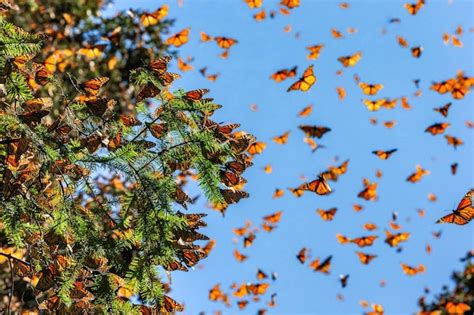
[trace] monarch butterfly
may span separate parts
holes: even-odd
[[[307,106],[302,109],[298,114],[299,117],[306,117],[310,115],[312,113],[313,109],[313,104],[312,106],[311,104]]]
[[[240,253],[236,248],[233,253],[233,254],[235,258],[238,262],[242,262],[246,260],[249,257]]]
[[[294,196],[299,198],[300,197],[304,194],[304,190],[300,187],[296,187],[298,188],[288,188],[292,193]]]
[[[315,45],[306,47],[307,50],[309,50],[309,54],[307,55],[307,59],[311,60],[315,60],[319,58],[321,49],[325,47],[324,46],[323,44],[319,44]]]
[[[372,183],[365,179],[364,180],[364,184],[365,188],[360,192],[359,191],[358,197],[369,201],[376,201],[377,199],[377,185],[379,185],[375,182]]]
[[[264,222],[261,226],[263,230],[267,232],[271,232],[275,227],[276,229],[276,226],[272,225],[269,224]]]
[[[322,209],[317,209],[317,212],[321,217],[324,221],[331,221],[333,220],[335,215],[337,211],[337,208],[332,208],[326,211]]]
[[[437,82],[432,82],[430,89],[435,91],[439,93],[440,94],[444,94],[452,91],[454,83],[455,83],[454,80],[449,80],[445,81]]]
[[[457,36],[453,35],[451,37],[451,41],[454,47],[458,47],[461,48],[463,47],[463,43]]]
[[[306,261],[308,257],[308,249],[306,248],[302,248],[298,253],[296,256],[298,260],[299,260],[301,264],[304,264]]]
[[[292,9],[298,7],[300,4],[300,0],[282,0],[280,3],[280,4],[285,6],[289,9]]]
[[[272,197],[272,199],[276,199],[282,197],[284,194],[284,190],[282,189],[277,189],[279,188],[275,189],[275,191]]]
[[[187,62],[186,62],[182,59],[178,57],[178,68],[182,71],[184,72],[189,71],[194,69],[194,67]]]
[[[261,11],[253,15],[253,18],[257,21],[259,22],[264,20],[266,17],[266,12],[265,10],[261,10]]]
[[[249,302],[246,300],[240,300],[242,301],[237,301],[237,305],[240,310],[246,309],[245,308],[248,304]]]
[[[300,90],[304,92],[308,91],[311,87],[317,80],[317,79],[313,72],[313,65],[310,65],[304,72],[302,76],[299,80],[292,84],[287,90],[287,92],[289,92],[295,90]]]
[[[365,315],[382,315],[384,314],[384,310],[382,305],[374,303],[370,306],[372,306],[372,312],[365,313]]]
[[[242,284],[233,294],[234,296],[242,298],[244,296],[249,294],[248,285],[246,284]]]
[[[80,87],[90,96],[97,96],[99,92],[101,87],[109,81],[109,77],[98,77],[87,81],[80,84]]]
[[[220,284],[217,284],[209,290],[209,294],[208,296],[209,300],[214,301],[220,300],[223,296],[224,295],[220,288]]]
[[[396,121],[387,121],[383,122],[383,124],[386,128],[390,129],[394,127],[396,125]]]
[[[155,25],[161,20],[168,15],[168,12],[169,8],[167,4],[164,5],[153,12],[151,13],[144,13],[140,16],[140,20],[143,26],[146,27]]]
[[[469,91],[467,86],[459,83],[455,83],[452,88],[451,93],[454,99],[462,99]]]
[[[459,145],[463,145],[464,144],[462,140],[459,138],[453,136],[447,135],[445,135],[445,137],[447,141],[448,145],[450,145],[454,147],[455,150]]]
[[[376,225],[373,223],[367,223],[363,225],[364,229],[369,230],[367,231],[372,231],[377,229],[377,225]]]
[[[389,158],[392,154],[398,150],[399,149],[390,149],[392,150],[384,151],[380,150],[372,151],[373,154],[377,155],[380,159],[385,160]]]
[[[150,63],[147,67],[147,68],[155,73],[160,76],[167,72],[168,64],[172,58],[170,57],[172,56],[162,56],[150,62]]]
[[[379,99],[374,101],[366,99],[365,100],[364,98],[363,103],[367,108],[370,111],[377,111],[385,104],[386,100],[387,99]]]
[[[192,90],[185,93],[184,98],[189,100],[192,101],[197,101],[201,100],[204,95],[208,93],[209,93],[209,89],[195,89],[197,90]]]
[[[300,125],[299,128],[300,129],[304,132],[307,137],[312,137],[312,138],[316,137],[320,139],[321,138],[328,132],[332,130],[331,129],[327,127],[323,126],[316,126],[304,125]]]
[[[116,104],[118,102],[112,99],[104,98],[93,98],[95,99],[86,100],[85,104],[92,113],[97,116],[102,116],[108,109],[111,110]]]
[[[425,132],[428,132],[432,134],[432,135],[436,135],[444,133],[445,131],[450,125],[449,123],[436,123],[432,125],[431,125],[425,129]]]
[[[425,266],[422,264],[421,264],[417,267],[413,267],[408,265],[404,263],[400,263],[401,266],[404,273],[410,276],[412,276],[425,271]]]
[[[378,256],[376,255],[372,255],[370,254],[357,251],[356,252],[356,253],[358,256],[361,263],[367,265],[374,259]]]
[[[363,206],[359,204],[353,204],[352,207],[354,211],[359,212],[363,210]]]
[[[451,167],[450,165],[452,175],[455,175],[457,173],[458,163],[453,163],[452,165],[451,163]]]
[[[344,9],[348,9],[349,7],[349,3],[345,2],[343,2],[339,4],[339,8]]]
[[[275,143],[279,144],[283,144],[287,143],[290,132],[291,131],[288,131],[279,136],[274,137],[273,140]]]
[[[167,295],[164,295],[163,298],[163,303],[159,309],[160,312],[180,312],[184,311],[184,307],[185,306],[181,305]]]
[[[209,81],[214,82],[215,82],[220,75],[220,73],[215,73],[217,74],[207,75],[206,76],[206,77]]]
[[[229,171],[221,170],[220,177],[221,175],[221,182],[225,185],[229,187],[235,186],[239,184],[242,180],[242,179],[239,175]]]
[[[89,59],[93,59],[101,57],[103,54],[103,52],[107,46],[108,45],[102,44],[98,45],[89,45],[78,50],[78,54],[84,56]]]
[[[430,171],[424,169],[419,165],[416,166],[416,171],[407,177],[406,181],[408,181],[414,183],[415,183],[421,180],[424,175],[429,175],[430,173]]]
[[[411,47],[411,52],[412,56],[416,58],[420,58],[423,50],[423,46],[422,48],[421,46]]]
[[[343,275],[342,273],[339,278],[339,279],[341,283],[342,288],[345,288],[347,286],[347,282],[349,277],[349,274]]]
[[[331,34],[333,37],[334,38],[339,39],[337,38],[342,38],[344,37],[342,33],[336,29],[334,28],[332,29],[331,30]]]
[[[313,192],[319,195],[327,195],[331,193],[331,189],[323,175],[319,175],[318,178],[308,183],[305,183],[298,187],[304,190]]]
[[[418,0],[417,2],[413,4],[407,3],[404,4],[405,9],[407,10],[409,14],[414,15],[416,15],[420,9],[424,6],[425,3],[424,0]]]
[[[336,91],[338,95],[339,100],[342,101],[345,99],[346,95],[346,89],[345,91],[344,87],[336,87]]]
[[[409,45],[407,41],[402,37],[401,36],[397,36],[397,41],[399,45],[405,48],[407,48]]]
[[[344,67],[354,67],[360,60],[362,56],[362,52],[359,51],[352,55],[344,56],[339,57],[338,60]]]
[[[297,66],[292,67],[294,68],[288,69],[282,69],[277,71],[270,76],[270,78],[277,82],[280,82],[287,79],[288,78],[296,76],[297,70]]]
[[[337,167],[331,166],[330,166],[326,172],[323,172],[323,176],[328,180],[337,181],[338,177],[341,175],[346,173],[349,162],[349,160],[347,160]]]
[[[175,260],[163,266],[165,270],[170,271],[174,271],[178,270],[186,272],[188,271],[188,268],[187,268],[182,264],[179,262]]]
[[[450,101],[449,103],[448,103],[441,107],[435,108],[433,110],[440,113],[443,117],[447,117],[448,115],[449,110],[452,104]]]
[[[187,29],[184,29],[178,33],[175,34],[166,39],[166,44],[171,45],[177,47],[179,47],[187,43],[189,39],[189,34],[190,28],[185,28]]]
[[[34,72],[35,77],[35,81],[42,86],[43,86],[49,83],[52,77],[52,73],[50,73],[44,65],[39,65],[35,70],[35,74]]]
[[[269,284],[267,283],[259,283],[257,284],[252,284],[248,285],[248,291],[254,295],[264,295],[269,287]]]
[[[242,199],[244,198],[248,198],[249,196],[249,194],[243,191],[233,191],[228,189],[222,190],[224,189],[220,189],[221,193],[226,203],[230,204],[235,203],[236,203]]]
[[[204,32],[201,31],[200,34],[200,38],[202,42],[206,42],[214,40],[215,39],[211,36],[210,36]]]
[[[445,216],[436,221],[436,223],[452,223],[460,225],[464,225],[470,222],[474,216],[474,209],[472,206],[472,201],[474,194],[474,189],[471,189],[462,199],[457,207],[452,213]]]
[[[278,211],[278,212],[263,217],[263,220],[269,223],[278,223],[280,221],[282,213],[282,211]]]
[[[374,241],[379,237],[375,235],[371,235],[369,236],[364,236],[352,239],[351,240],[350,242],[355,244],[360,247],[372,246]]]
[[[257,8],[262,6],[263,2],[263,0],[244,0],[247,4],[249,7],[250,8]]]
[[[319,259],[315,259],[314,261],[310,263],[310,269],[311,267],[314,271],[318,271],[325,274],[329,274],[331,265],[332,254],[331,256],[328,256],[321,264]]]
[[[231,170],[236,173],[239,174],[243,173],[247,167],[252,165],[252,162],[231,161],[226,163],[226,168]]]
[[[214,38],[214,39],[219,47],[224,49],[228,49],[238,42],[238,41],[232,38],[220,36],[218,36]]]
[[[409,238],[411,234],[407,232],[403,232],[395,234],[393,234],[389,231],[387,230],[385,231],[386,237],[384,241],[386,243],[391,247],[395,247],[399,245],[398,244],[402,242],[406,242]]]
[[[341,244],[346,244],[350,242],[350,239],[347,237],[341,234],[336,234],[337,241]]]
[[[256,237],[254,233],[252,232],[251,232],[246,236],[245,236],[243,240],[243,244],[244,248],[246,248],[252,245]]]
[[[362,82],[361,83],[360,81],[359,86],[364,94],[369,95],[376,95],[384,86],[381,84],[370,84]]]
[[[259,154],[261,154],[266,147],[266,143],[257,141],[251,144],[250,145],[246,151],[252,155]]]
[[[450,301],[448,301],[445,305],[444,307],[447,313],[450,314],[456,314],[460,315],[464,314],[467,311],[471,310],[471,308],[468,304],[461,302],[457,303]]]

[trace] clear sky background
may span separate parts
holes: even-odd
[[[271,293],[277,293],[275,309],[269,309],[269,314],[350,314],[363,312],[358,300],[382,304],[387,314],[409,314],[418,310],[416,303],[425,286],[438,293],[442,285],[450,283],[451,270],[462,268],[459,258],[473,247],[473,223],[466,226],[436,225],[435,221],[455,207],[466,192],[473,186],[473,130],[466,127],[465,120],[473,120],[472,93],[457,102],[448,94],[442,96],[428,89],[432,81],[441,81],[455,76],[457,70],[465,70],[468,75],[474,75],[472,31],[473,1],[428,1],[416,16],[410,16],[403,7],[404,1],[349,1],[349,10],[338,8],[339,1],[301,0],[301,5],[288,15],[257,22],[251,17],[259,10],[250,10],[243,0],[184,0],[184,7],[178,7],[176,1],[167,2],[170,7],[169,17],[177,18],[173,33],[191,26],[190,42],[179,49],[180,57],[193,56],[195,70],[184,74],[174,85],[186,89],[211,88],[210,96],[224,106],[216,115],[215,120],[242,123],[242,128],[268,144],[263,154],[254,158],[254,166],[244,174],[251,197],[228,209],[225,218],[206,207],[202,198],[190,211],[208,213],[208,227],[202,231],[217,242],[216,248],[200,265],[186,273],[174,272],[171,296],[186,305],[186,314],[221,310],[226,314],[254,314],[268,302]],[[208,290],[218,282],[227,294],[231,283],[255,282],[257,268],[279,274],[260,303],[251,303],[242,313],[237,309],[235,297],[232,308],[208,300]],[[332,185],[335,192],[326,198],[309,193],[296,199],[287,191],[283,198],[271,199],[275,188],[295,187],[301,183],[299,176],[304,175],[311,179],[330,165],[337,165],[350,158],[349,171]],[[352,79],[356,72],[364,82],[382,83],[385,87],[376,97],[392,97],[408,96],[411,110],[400,108],[370,113],[360,101],[364,96]],[[272,233],[259,232],[253,246],[245,249],[233,242],[232,228],[243,226],[248,219],[258,226],[262,216],[283,210],[282,220]],[[379,255],[369,266],[361,265],[355,253],[356,245],[340,245],[336,240],[336,232],[355,237],[370,234],[361,227],[369,220],[380,227],[375,233],[380,236],[373,246],[361,250]],[[298,76],[312,62],[318,81],[309,92],[285,92],[295,77],[279,84],[269,79],[270,74],[282,68],[298,67]],[[382,241],[393,211],[397,211],[402,230],[412,233],[400,254]],[[333,256],[330,276],[316,273],[296,260],[295,256],[302,247],[311,248],[313,257]],[[303,133],[296,127],[301,124],[326,125],[333,130],[319,141],[325,148],[313,153],[303,141]],[[446,121],[452,124],[446,133],[459,137],[466,143],[456,150],[447,146],[444,136],[432,136],[423,130],[432,123]],[[214,42],[200,43],[199,31],[216,36],[229,36],[238,40],[226,60],[217,57],[221,51]],[[363,188],[363,176],[379,183],[377,202],[367,202],[356,196]],[[132,2],[120,0],[110,10],[133,8],[154,10],[166,2],[146,0]],[[458,25],[464,26],[463,48],[443,45],[443,32],[453,33]],[[344,69],[342,77],[335,74],[341,67],[337,57],[363,51],[362,60],[353,68]],[[425,49],[420,59],[411,57],[410,51],[398,46],[396,35],[402,35],[412,46],[421,45]],[[419,163],[432,173],[415,185],[404,181]],[[400,261],[412,265],[425,264],[427,271],[411,278],[402,273]],[[318,208],[328,209],[332,207],[339,209],[333,222],[325,222],[314,212]],[[318,60],[307,60],[305,47],[320,43],[325,45]],[[399,149],[389,160],[383,161],[371,154],[372,149]],[[358,28],[358,33],[339,39],[331,38],[330,29],[335,28],[346,33],[346,27]],[[218,72],[222,75],[213,83],[202,77],[197,70],[205,65],[212,74]],[[291,129],[288,143],[282,146],[272,143],[271,138]],[[453,101],[448,118],[444,118],[432,109]],[[314,113],[306,118],[298,118],[296,113],[309,104],[314,104]],[[244,263],[237,262],[232,254],[235,247],[250,257]],[[338,278],[341,273],[350,274],[348,286],[342,290]],[[336,86],[344,86],[348,94],[344,101],[338,101]],[[415,97],[413,79],[420,79],[423,96]],[[392,129],[383,128],[381,121],[396,120],[398,124]],[[263,0],[266,10],[277,8],[278,1]],[[450,175],[450,165],[459,162],[458,175]],[[364,210],[358,213],[351,210],[354,203],[364,204]],[[267,164],[273,165],[273,174],[265,174],[262,167]],[[429,192],[435,193],[439,199],[433,203],[426,199]],[[402,23],[388,24],[389,18],[399,17]],[[369,117],[377,117],[379,124],[374,126],[369,123]],[[427,210],[423,219],[416,213],[419,208]],[[434,249],[430,256],[424,250],[428,243]],[[283,27],[292,24],[293,31],[285,34]],[[256,103],[260,110],[254,113],[248,106]],[[374,177],[377,169],[384,171],[381,179]],[[440,230],[443,234],[436,240],[431,233]],[[344,295],[344,302],[336,300],[337,293]],[[387,282],[384,288],[378,284],[383,278]]]

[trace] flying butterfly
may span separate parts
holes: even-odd
[[[445,137],[447,141],[448,145],[450,145],[454,147],[454,149],[457,149],[457,147],[464,144],[464,143],[461,139],[454,136],[449,135],[445,135]]]
[[[362,56],[362,53],[360,52],[356,52],[355,54],[346,56],[342,56],[338,58],[338,61],[345,67],[354,67],[360,60]]]
[[[387,151],[379,150],[372,151],[373,154],[378,155],[376,156],[383,160],[387,160],[392,154],[398,150],[399,149],[392,149]]]
[[[288,69],[281,69],[277,71],[270,76],[270,78],[277,82],[280,82],[292,77],[296,76],[297,70],[297,66],[292,67],[294,68]]]
[[[331,221],[333,220],[335,215],[337,211],[337,208],[332,208],[328,210],[318,209],[317,208],[317,212],[321,217],[324,221]]]
[[[189,36],[190,28],[186,28],[175,34],[166,39],[166,44],[171,45],[177,47],[179,47],[187,43],[189,39]]]
[[[147,27],[155,25],[161,20],[167,16],[169,8],[166,4],[164,5],[153,12],[151,13],[146,13],[148,12],[143,13],[140,17],[140,21],[144,27]]]
[[[365,99],[364,98],[363,103],[369,111],[377,111],[386,103],[386,99],[379,99],[374,101],[372,100]]]
[[[298,7],[300,4],[300,0],[281,0],[280,4],[287,7],[288,9],[292,9]]]
[[[228,49],[238,42],[238,41],[232,38],[220,36],[216,36],[218,37],[214,37],[214,39],[219,47],[224,49]]]
[[[302,76],[299,80],[292,84],[287,90],[287,92],[298,90],[305,92],[308,91],[317,80],[317,79],[313,72],[313,65],[310,65],[304,72]]]
[[[472,202],[474,194],[474,189],[471,189],[462,199],[456,209],[451,212],[453,213],[444,216],[435,222],[438,223],[453,223],[459,225],[464,225],[470,222],[474,216],[474,209],[472,205]]]
[[[273,140],[275,143],[279,144],[283,144],[287,143],[290,132],[291,131],[288,131],[279,136],[274,137]]]
[[[360,81],[359,86],[364,94],[369,95],[376,95],[384,86],[381,84],[370,84],[362,82],[361,83]]]
[[[323,44],[319,44],[315,45],[306,47],[307,50],[309,50],[309,54],[307,55],[307,59],[311,60],[315,60],[319,58],[321,49],[325,47],[324,46]]]
[[[450,101],[449,103],[448,103],[441,107],[435,108],[433,110],[439,113],[444,117],[447,117],[448,115],[449,110],[452,104]]]
[[[323,175],[319,175],[318,178],[310,182],[302,184],[299,188],[300,188],[306,191],[310,191],[315,193],[319,195],[326,195],[330,194],[332,190],[331,189],[329,185]]]
[[[356,250],[356,254],[357,254],[359,259],[362,264],[367,265],[374,259],[378,256],[376,255],[372,255],[370,254],[357,251]]]
[[[352,239],[351,240],[350,242],[355,244],[360,247],[372,246],[374,242],[378,237],[379,236],[374,235],[370,235],[368,236],[364,236]]]
[[[420,9],[424,6],[425,2],[424,0],[419,0],[415,3],[406,3],[405,2],[404,7],[408,12],[408,13],[412,15],[416,15]]]
[[[301,125],[297,127],[302,130],[308,138],[309,137],[313,138],[315,137],[319,139],[323,137],[327,132],[331,131],[331,129],[327,127],[323,126],[322,126]]]

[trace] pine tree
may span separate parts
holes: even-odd
[[[112,18],[101,18],[98,13],[104,3],[93,1],[44,1],[44,7],[32,1],[19,1],[18,5],[2,1],[0,23],[0,293],[0,308],[8,312],[30,311],[34,312],[138,314],[181,311],[183,307],[167,295],[170,289],[162,277],[174,271],[186,271],[208,255],[210,247],[197,245],[195,241],[208,240],[198,229],[206,225],[203,214],[186,212],[194,200],[185,193],[185,185],[191,179],[197,180],[204,195],[220,212],[249,195],[241,189],[245,180],[240,176],[252,162],[246,150],[256,139],[244,132],[236,132],[237,124],[223,126],[209,119],[221,106],[204,97],[208,90],[171,90],[172,83],[179,76],[166,70],[172,57],[163,55],[170,50],[161,41],[162,34],[172,22],[160,17],[156,24],[144,26],[141,13],[121,14]],[[105,45],[97,42],[102,36],[107,38]],[[114,66],[109,65],[115,56]]]
[[[471,260],[474,256],[474,251],[469,251],[466,256],[460,260],[465,263],[464,270],[462,271],[453,271],[451,278],[454,282],[454,286],[451,290],[447,285],[443,286],[442,291],[435,296],[434,300],[429,303],[426,302],[425,296],[420,297],[418,301],[419,306],[421,309],[418,314],[442,315],[455,314],[474,314],[474,265]]]

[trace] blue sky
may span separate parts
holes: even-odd
[[[387,314],[407,314],[417,311],[416,302],[426,285],[435,293],[448,282],[451,271],[462,267],[458,259],[473,247],[473,225],[462,226],[434,225],[435,220],[456,207],[463,195],[473,186],[472,131],[465,126],[465,120],[473,120],[472,93],[453,103],[448,117],[444,118],[432,110],[453,100],[449,95],[440,95],[429,90],[430,82],[451,78],[461,69],[473,76],[473,43],[471,34],[473,5],[471,1],[429,1],[416,16],[410,16],[403,7],[404,1],[349,1],[350,9],[340,10],[338,1],[301,0],[301,6],[293,10],[289,16],[281,16],[258,23],[251,16],[259,10],[250,10],[242,0],[217,1],[185,0],[181,8],[175,1],[169,2],[169,16],[177,19],[173,32],[191,26],[190,42],[179,49],[180,56],[193,55],[195,70],[184,74],[175,86],[187,89],[211,88],[210,96],[224,106],[216,115],[215,120],[242,123],[242,128],[268,144],[263,154],[255,158],[253,167],[244,174],[251,197],[228,209],[225,218],[206,207],[203,199],[190,211],[208,213],[208,227],[202,231],[217,242],[216,249],[196,268],[187,273],[174,272],[171,297],[186,304],[186,314],[221,310],[226,314],[238,313],[234,297],[232,309],[208,300],[208,290],[218,282],[227,293],[231,283],[255,282],[257,269],[279,274],[267,292],[276,294],[277,307],[269,310],[269,314],[338,314],[361,313],[360,299],[382,304]],[[283,198],[272,200],[274,189],[292,187],[300,183],[300,174],[312,179],[322,170],[350,158],[349,170],[333,187],[335,192],[326,198],[308,193],[298,199],[287,192]],[[232,228],[243,226],[248,219],[258,226],[262,216],[283,210],[282,220],[272,233],[259,232],[253,246],[243,250],[240,241],[237,247],[250,258],[241,264],[231,256],[234,248]],[[384,88],[376,97],[408,97],[413,110],[395,109],[369,113],[360,100],[365,97],[352,79],[356,72],[364,82],[384,84]],[[295,78],[277,84],[269,79],[270,74],[282,68],[298,66],[299,74],[312,63],[318,80],[308,93],[285,91]],[[377,223],[380,239],[361,251],[378,254],[377,258],[368,266],[359,264],[355,245],[341,246],[334,235],[341,233],[353,237],[370,234],[361,227],[368,221]],[[393,211],[397,211],[402,230],[412,233],[400,254],[383,242],[383,230],[387,227]],[[296,260],[295,255],[301,247],[310,247],[314,257],[333,256],[330,276],[314,272]],[[319,141],[325,148],[313,153],[303,141],[303,133],[296,127],[301,124],[326,125],[333,130]],[[217,56],[222,51],[213,43],[199,43],[200,30],[215,36],[229,36],[240,41],[231,49],[229,59],[223,60]],[[447,146],[443,136],[433,136],[423,131],[428,125],[446,121],[452,124],[447,133],[461,138],[466,143],[456,150]],[[367,202],[357,197],[364,177],[378,181],[378,202]],[[152,11],[167,2],[160,1],[120,1],[112,9],[140,8]],[[464,26],[464,48],[443,45],[443,32],[453,33],[458,25]],[[341,68],[337,57],[363,51],[362,60],[353,68],[345,69],[342,77],[335,74]],[[418,163],[432,172],[420,182],[413,185],[404,181]],[[409,50],[401,48],[396,41],[396,35],[403,36],[412,46],[421,45],[425,49],[420,59],[412,58]],[[402,273],[400,261],[412,265],[425,264],[428,270],[411,278]],[[317,208],[328,209],[332,207],[339,209],[333,222],[323,222],[315,212]],[[320,43],[325,45],[318,60],[307,60],[305,47]],[[332,27],[345,32],[346,27],[356,27],[358,33],[334,40],[329,32]],[[383,161],[371,154],[372,149],[399,149],[389,160]],[[273,143],[271,138],[291,129],[289,141],[284,147]],[[202,77],[197,70],[206,65],[210,74],[220,72],[221,76],[213,83]],[[268,293],[261,304],[252,303],[241,313],[253,314],[270,299]],[[297,118],[297,113],[308,104],[314,104],[313,114],[306,118]],[[348,95],[343,102],[339,101],[335,90],[337,86],[344,86]],[[350,274],[348,286],[342,290],[338,280],[340,273]],[[415,97],[413,79],[420,79],[423,96]],[[395,120],[399,123],[391,130],[380,125],[383,120]],[[454,162],[459,162],[458,174],[452,177],[449,165]],[[352,209],[353,202],[363,204],[365,209],[357,214]],[[264,0],[264,8],[276,8],[278,1]],[[438,196],[437,203],[429,202],[426,197],[431,191]],[[273,166],[273,174],[265,174],[262,169],[267,163]],[[434,239],[431,232],[443,230],[441,239]],[[416,214],[419,207],[427,210],[424,219]],[[434,251],[429,255],[423,251],[429,242]],[[369,123],[369,117],[377,117],[379,124],[374,126]],[[388,19],[399,17],[402,23],[389,24]],[[258,113],[248,109],[253,102],[259,106]],[[293,31],[285,34],[283,27],[292,24]],[[381,179],[374,177],[377,169],[384,171]],[[345,295],[343,303],[335,299],[337,294]],[[383,278],[388,284],[383,288],[378,285]],[[295,32],[300,32],[300,39],[295,38]]]

